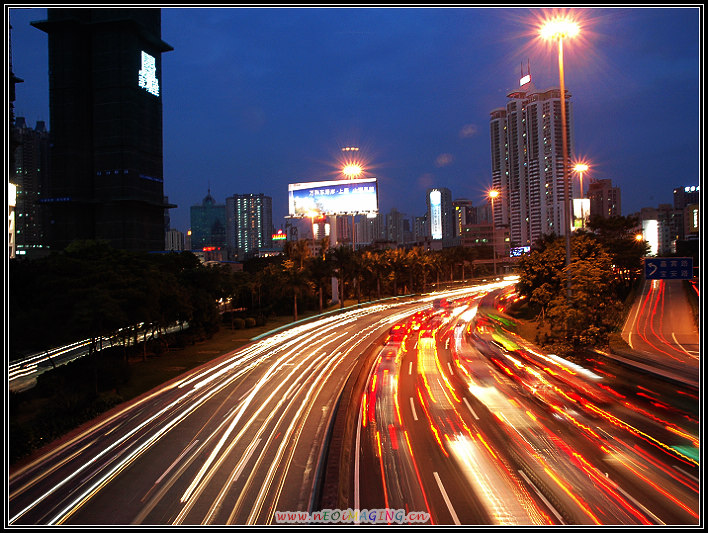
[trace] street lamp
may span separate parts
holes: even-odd
[[[494,276],[496,277],[497,273],[496,256],[496,239],[495,222],[494,199],[498,197],[500,193],[496,190],[492,190],[487,194],[491,201],[492,215],[492,227],[493,233],[492,237],[493,253],[493,260]]]
[[[350,161],[351,162],[346,163],[342,169],[342,173],[349,179],[355,179],[359,177],[363,171],[362,167],[359,163]],[[355,216],[356,215],[352,214],[352,225],[351,229],[352,239],[352,250],[355,251]],[[351,148],[347,148],[342,151],[349,151],[354,150]]]
[[[575,37],[579,32],[578,24],[568,19],[556,18],[545,23],[540,30],[541,38],[558,41],[558,59],[560,86],[560,95],[562,130],[562,164],[565,194],[565,212],[566,255],[567,279],[567,296],[569,301],[571,297],[571,283],[570,270],[571,256],[570,235],[571,229],[570,184],[568,166],[567,128],[566,117],[566,103],[563,58],[563,39]]]
[[[588,164],[583,163],[577,163],[574,167],[574,171],[579,174],[580,179],[580,183],[581,215],[581,227],[585,229],[584,206],[584,201],[583,175],[589,168]]]

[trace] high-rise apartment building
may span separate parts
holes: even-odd
[[[696,237],[696,231],[691,230],[694,220],[698,215],[698,206],[700,202],[700,186],[693,185],[691,186],[678,187],[673,190],[674,208],[679,216],[683,217],[684,222],[679,229],[677,239],[683,240],[689,237]]]
[[[49,242],[53,249],[62,249],[74,239],[101,239],[120,249],[152,251],[164,249],[163,151],[162,126],[162,54],[173,49],[161,39],[161,9],[131,8],[80,8],[48,8],[46,20],[31,23],[48,34],[51,164],[47,190],[42,200],[48,211],[47,223]]]
[[[385,217],[386,223],[386,240],[401,245],[412,242],[413,238],[413,233],[410,220],[404,213],[399,212],[396,208],[392,208]]]
[[[698,204],[700,201],[700,186],[686,186],[673,189],[674,204],[675,209],[682,209],[691,204]]]
[[[606,218],[617,216],[621,216],[621,195],[619,187],[613,187],[610,179],[593,179],[588,186],[587,196],[590,202],[590,217],[599,216]]]
[[[387,240],[386,225],[386,214],[378,213],[374,216],[359,217],[356,229],[357,241],[357,245],[367,245],[378,242]]]
[[[225,248],[227,243],[227,224],[226,207],[223,203],[218,205],[208,189],[208,195],[203,199],[201,204],[190,206],[191,241],[190,245],[192,250],[203,250],[203,248],[214,247]]]
[[[10,175],[10,181],[17,186],[15,219],[16,225],[16,255],[32,258],[41,256],[48,252],[40,206],[49,171],[49,134],[43,121],[38,121],[35,128],[29,127],[23,117],[18,117],[13,128],[12,136],[16,139],[16,147],[14,153],[14,167]]]
[[[235,253],[239,260],[254,256],[260,249],[271,248],[272,244],[273,225],[272,218],[272,198],[263,194],[236,194],[226,199],[226,240],[230,252]]]
[[[563,170],[563,127],[561,117],[561,96],[559,88],[550,88],[540,92],[530,80],[530,76],[525,76],[521,81],[519,88],[508,93],[506,106],[490,111],[490,128],[492,175],[492,187],[501,193],[494,205],[494,219],[497,226],[509,226],[512,246],[530,245],[544,234],[566,235],[570,228],[570,224],[566,225],[565,181]],[[573,117],[571,96],[566,90],[566,125],[569,160],[573,153]],[[571,199],[577,195],[572,194],[573,180],[569,177],[571,184]]]

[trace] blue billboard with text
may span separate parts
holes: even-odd
[[[359,179],[326,181],[289,184],[289,217],[310,217],[326,215],[374,214],[378,212],[377,178],[361,178]]]
[[[653,258],[645,258],[645,277],[647,280],[652,279],[693,279],[693,257],[655,257]]]

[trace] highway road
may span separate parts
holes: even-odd
[[[489,297],[480,294],[443,311],[428,310],[398,324],[372,368],[361,398],[349,501],[356,508],[398,508],[430,514],[430,523],[516,525],[567,524],[681,525],[698,523],[698,421],[694,414],[671,405],[672,398],[661,398],[651,377],[632,377],[623,385],[608,370],[607,361],[596,359],[594,367],[606,367],[598,373],[537,350],[504,327],[504,318],[497,320]],[[695,395],[688,403],[698,404]]]
[[[276,511],[311,511],[325,440],[340,391],[357,360],[396,322],[430,305],[431,298],[372,305],[323,318],[272,335],[226,355],[117,408],[9,473],[9,525],[44,524],[87,525],[140,524],[273,524]]]
[[[622,332],[622,337],[635,352],[651,363],[692,372],[697,380],[699,369],[699,331],[693,319],[690,307],[684,291],[683,280],[645,280],[641,294],[636,300],[629,314]]]
[[[343,412],[354,419],[346,433],[351,459],[342,464],[343,485],[336,488],[343,508],[404,510],[411,523],[445,524],[538,525],[554,524],[695,525],[699,520],[699,425],[696,390],[621,368],[599,354],[583,367],[542,351],[517,336],[497,306],[512,280],[424,298],[373,305],[322,318],[272,335],[219,358],[117,408],[9,472],[9,525],[184,525],[275,524],[283,521],[282,512],[316,513],[331,494],[321,494],[320,475],[326,466],[328,436]],[[350,386],[361,370],[361,390],[353,389],[353,403],[337,404],[345,385]]]

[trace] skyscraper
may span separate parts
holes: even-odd
[[[492,172],[492,187],[501,193],[494,206],[495,225],[509,226],[512,246],[530,245],[544,234],[565,235],[570,229],[565,226],[565,189],[563,169],[563,153],[560,91],[557,87],[539,91],[530,80],[530,76],[525,76],[518,89],[509,92],[506,106],[490,111],[490,129]],[[573,154],[573,122],[572,103],[568,101],[571,95],[566,91],[567,110],[568,154]]]
[[[263,194],[236,194],[226,199],[226,239],[229,250],[237,255],[240,260],[253,256],[259,249],[271,247],[273,230],[272,213],[272,198]]]
[[[35,257],[41,256],[47,251],[42,220],[42,212],[39,205],[48,175],[49,134],[43,121],[38,121],[35,128],[29,127],[26,123],[24,117],[18,117],[13,128],[13,135],[17,141],[17,147],[14,152],[14,163],[15,167],[10,174],[10,181],[17,185],[16,226],[16,252],[18,256]]]
[[[62,249],[74,239],[102,239],[119,248],[133,250],[163,250],[165,241],[163,180],[161,54],[173,49],[161,39],[161,14],[159,9],[132,8],[49,8],[46,20],[31,24],[48,34],[50,111],[51,173],[43,203],[48,209],[48,238],[53,249]]]
[[[190,213],[191,237],[191,249],[196,250],[200,250],[206,247],[217,247],[222,248],[226,247],[227,241],[227,225],[226,206],[223,204],[217,204],[215,200],[211,195],[209,190],[207,196],[203,199],[201,204],[190,206]]]
[[[587,196],[590,201],[590,217],[599,216],[606,218],[617,216],[621,216],[621,196],[619,187],[613,187],[610,179],[592,179],[588,187]]]

